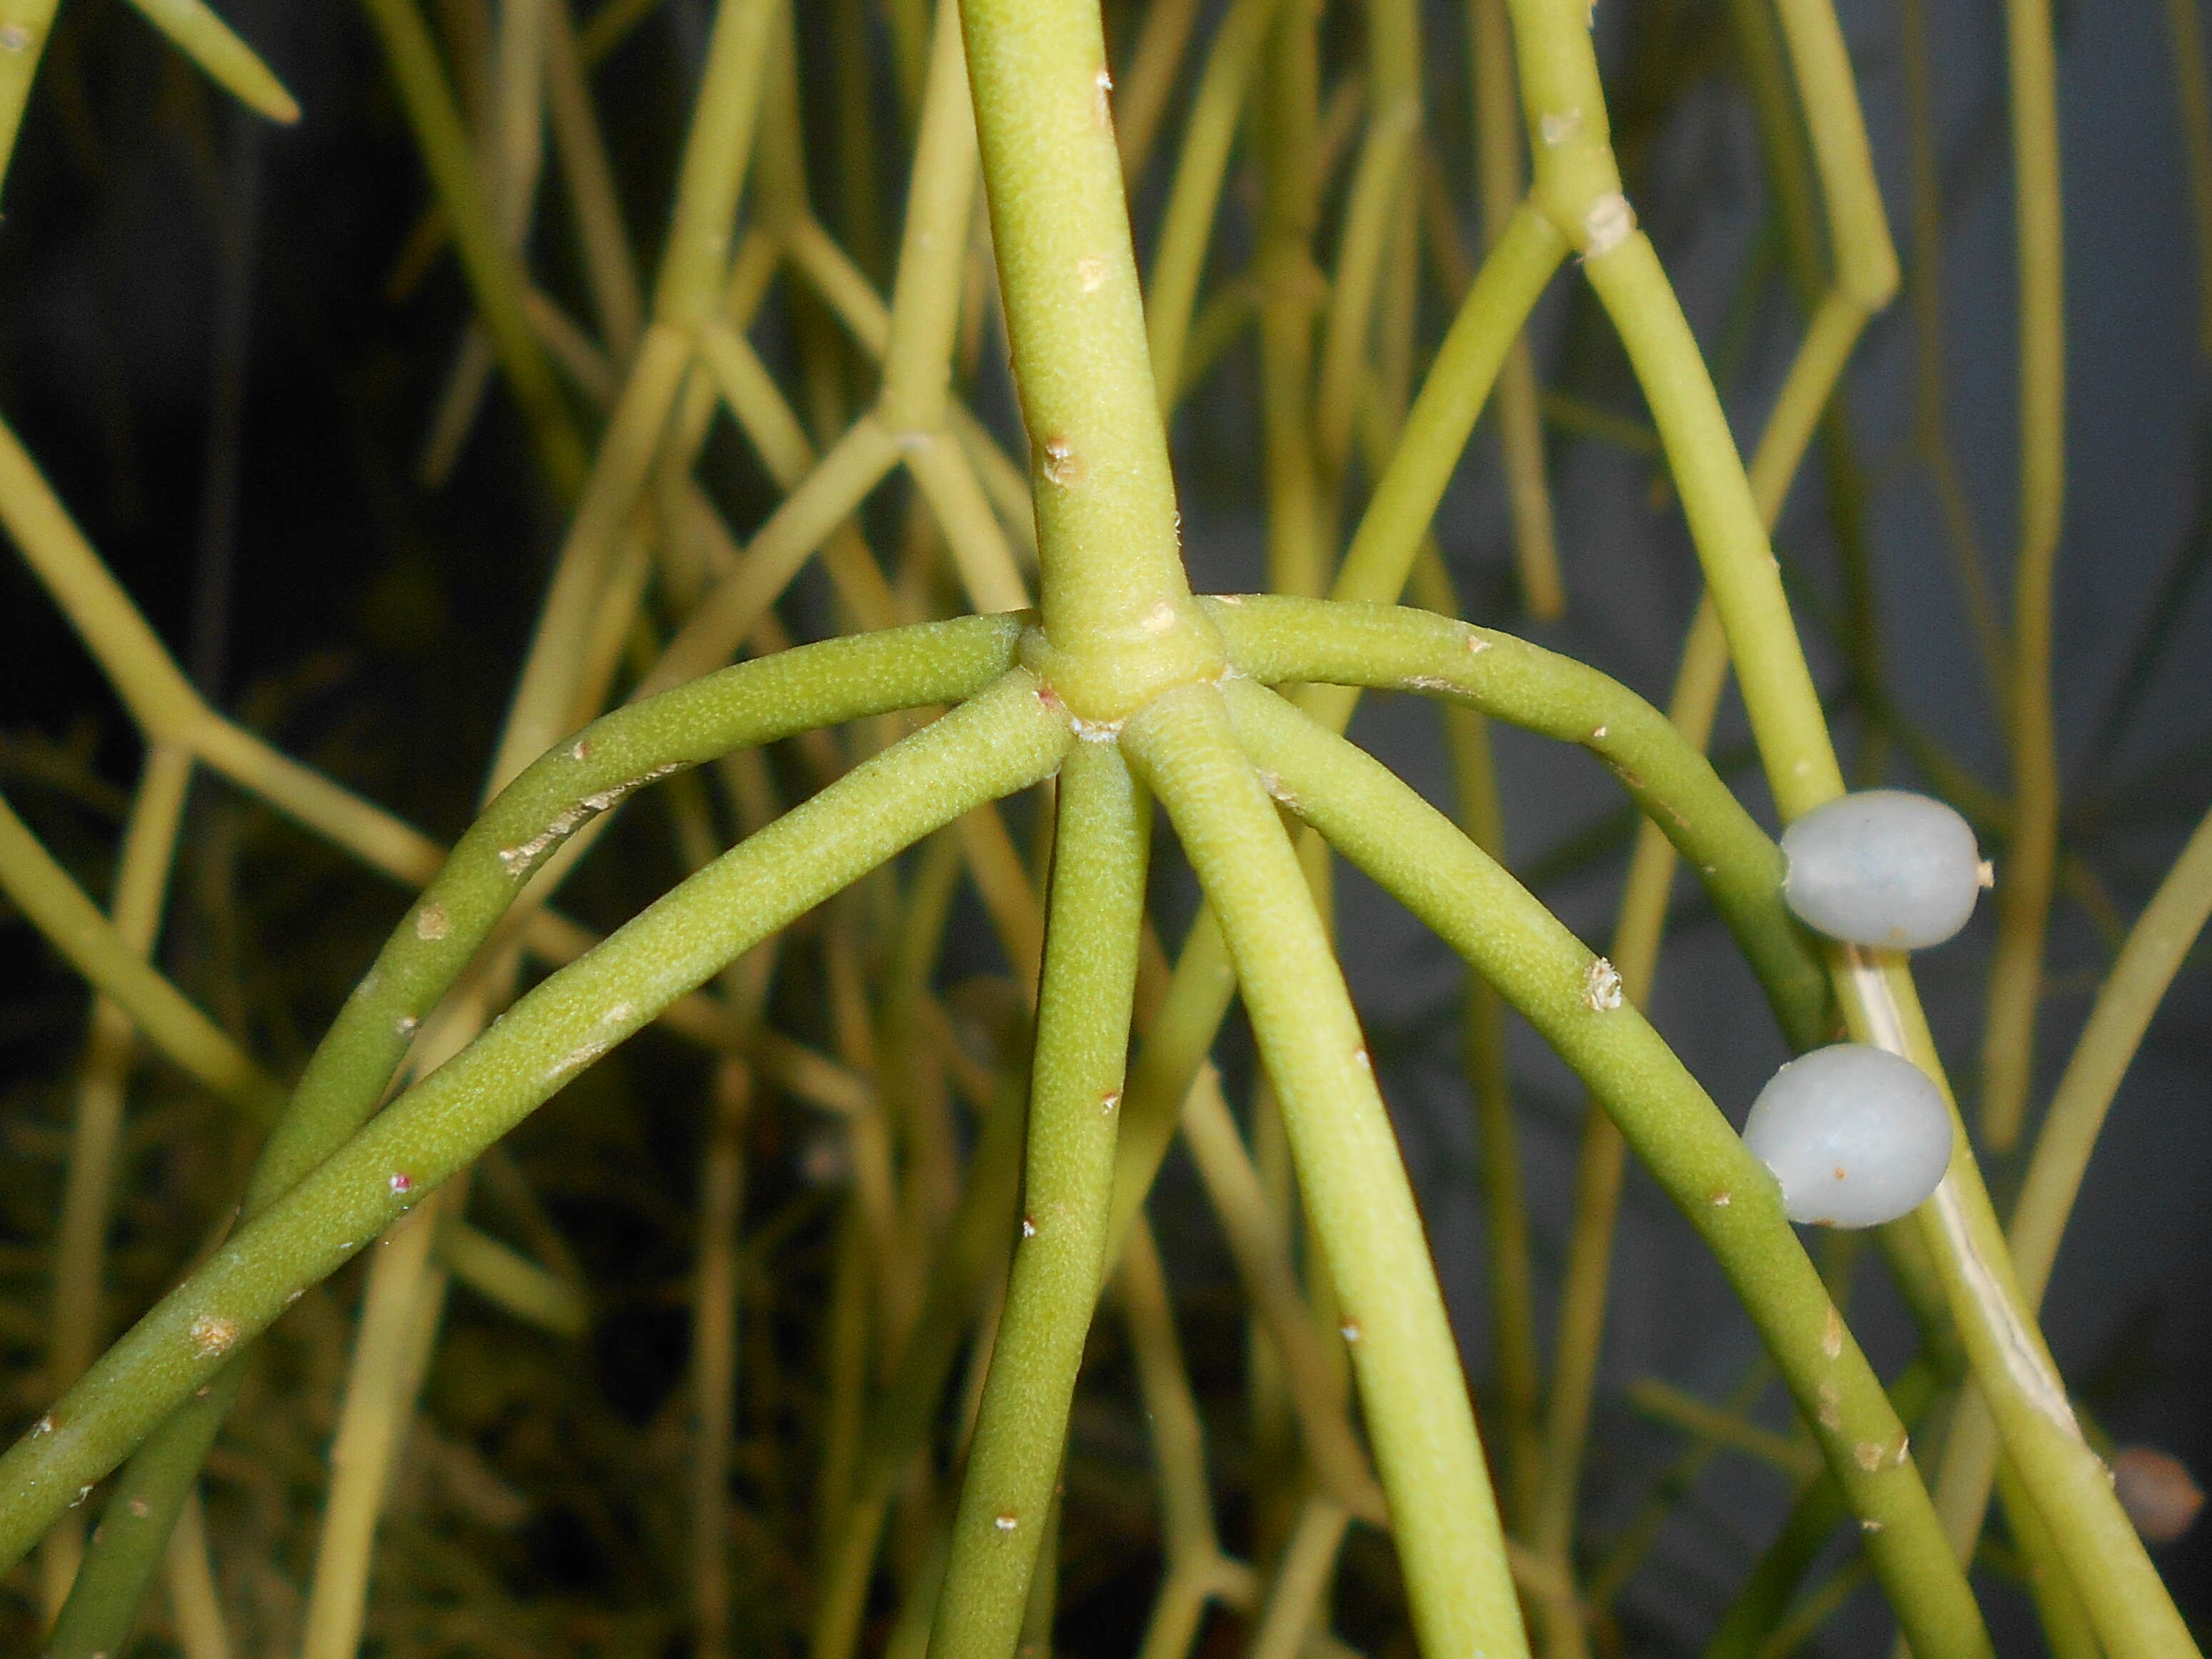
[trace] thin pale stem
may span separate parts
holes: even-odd
[[[300,106],[258,54],[204,0],[131,0],[135,9],[208,76],[249,108],[273,121],[288,125],[300,118]]]
[[[254,1060],[146,960],[64,871],[3,799],[0,799],[0,884],[14,903],[94,988],[124,1010],[154,1048],[215,1094],[261,1120],[272,1116],[283,1098],[283,1091]]]
[[[1200,7],[1196,0],[1161,0],[1146,9],[1142,27],[1119,80],[1115,101],[1117,145],[1128,187],[1133,191],[1139,183],[1171,99]]]
[[[40,68],[59,0],[8,0],[0,8],[0,40],[4,40],[4,52],[0,53],[0,182],[4,182],[34,79]]]
[[[1460,459],[1504,356],[1567,249],[1565,241],[1540,213],[1526,208],[1516,212],[1468,290],[1411,408],[1388,467],[1378,479],[1331,592],[1333,598],[1377,603],[1395,603],[1405,587],[1424,536]]]
[[[2212,82],[2208,82],[2202,27],[2195,6],[2185,0],[2168,0],[2166,12],[2176,95],[2181,118],[2191,192],[2197,255],[2200,350],[2212,356]]]
[[[1492,1293],[1498,1423],[1506,1464],[1504,1510],[1510,1528],[1524,1534],[1536,1503],[1542,1469],[1548,1466],[1537,1434],[1541,1366],[1536,1328],[1528,1212],[1506,1052],[1506,1009],[1494,986],[1470,973],[1463,1007],[1465,1050],[1480,1145],[1485,1218]],[[1505,860],[1504,818],[1486,715],[1472,708],[1449,703],[1441,711],[1452,766],[1458,818],[1470,839],[1502,864]],[[1461,611],[1441,558],[1431,555],[1415,567],[1415,592],[1426,608],[1442,616],[1457,616]]]
[[[1202,1068],[1184,1102],[1181,1123],[1184,1141],[1198,1169],[1257,1318],[1267,1335],[1316,1475],[1346,1511],[1380,1525],[1388,1520],[1380,1492],[1347,1419],[1344,1382],[1324,1352],[1291,1262],[1289,1244],[1220,1091],[1218,1076],[1209,1065]]]
[[[548,120],[564,180],[585,275],[602,337],[617,364],[626,364],[635,352],[643,325],[643,302],[610,161],[586,82],[568,0],[547,0],[545,88]]]
[[[1546,1424],[1542,1487],[1530,1534],[1534,1546],[1564,1570],[1571,1563],[1576,1510],[1603,1332],[1614,1230],[1625,1170],[1626,1141],[1610,1115],[1593,1103],[1586,1114],[1577,1161],[1572,1224],[1561,1292],[1550,1405]],[[1615,921],[1612,956],[1626,998],[1639,1010],[1648,1006],[1677,862],[1676,851],[1652,820],[1640,823]],[[1685,644],[1669,711],[1669,719],[1692,747],[1705,748],[1726,681],[1726,644],[1711,605],[1701,604]],[[1582,1625],[1550,1613],[1545,1622],[1547,1650],[1573,1655],[1583,1648]]]
[[[1915,335],[1915,437],[1935,491],[1983,672],[1995,702],[2002,708],[2008,683],[2006,642],[1990,585],[1978,534],[1948,434],[1942,276],[1943,214],[1929,46],[1924,0],[1899,0],[1899,39],[1906,101],[1912,257],[1906,273],[1906,289]]]
[[[893,292],[878,416],[890,429],[898,434],[933,432],[943,422],[966,265],[967,229],[973,209],[976,170],[975,126],[956,0],[939,0],[917,149],[909,180],[905,228]]]
[[[1249,88],[1263,56],[1279,0],[1235,0],[1216,33],[1188,118],[1144,301],[1152,376],[1164,406],[1172,402],[1182,382],[1187,341],[1208,249],[1218,216],[1219,198]]]
[[[2056,1260],[2057,1249],[2107,1112],[2163,995],[2212,912],[2212,816],[2200,823],[2133,927],[2092,1010],[2039,1133],[2008,1231],[2022,1294],[2031,1307],[2039,1306]],[[2000,1452],[1993,1419],[1978,1395],[1970,1392],[1963,1397],[1941,1465],[1936,1493],[1956,1540],[1978,1537]]]
[[[128,1012],[105,996],[94,996],[82,1067],[60,1215],[56,1225],[51,1328],[45,1382],[55,1392],[73,1382],[94,1358],[102,1333],[103,1287],[126,1089],[137,1036]],[[118,940],[142,957],[150,956],[166,901],[191,767],[190,756],[173,745],[158,745],[149,752],[126,828],[109,916]],[[65,1523],[49,1535],[41,1559],[42,1587],[48,1619],[58,1611],[82,1555],[82,1525]]]
[[[2007,0],[2007,35],[2014,180],[2019,345],[2019,539],[2014,565],[2007,724],[2013,775],[2014,824],[1997,890],[1997,929],[1981,1053],[1981,1131],[1992,1153],[2008,1152],[2021,1135],[2032,1083],[2045,950],[2057,857],[2059,781],[2052,696],[2053,583],[2062,526],[2064,484],[2064,314],[2055,52],[2050,9],[2045,0]]]
[[[1396,228],[1410,209],[1413,163],[1422,120],[1418,9],[1405,0],[1379,0],[1367,8],[1368,120],[1346,196],[1324,321],[1315,397],[1316,441],[1322,463],[1331,477],[1340,477],[1351,454],[1358,388],[1367,372],[1376,311]]]
[[[1275,1572],[1249,1651],[1252,1659],[1295,1659],[1319,1625],[1325,1625],[1325,1599],[1350,1519],[1343,1509],[1325,1496],[1316,1494],[1307,1497]]]
[[[1560,572],[1532,352],[1525,334],[1515,341],[1502,368],[1498,386],[1498,437],[1506,477],[1523,605],[1538,621],[1555,620],[1564,611],[1565,597]],[[1495,250],[1526,191],[1525,170],[1504,0],[1468,0],[1468,26],[1476,165],[1485,251]]]
[[[526,416],[542,467],[557,491],[572,496],[581,489],[589,470],[586,451],[526,316],[523,301],[527,282],[520,260],[499,233],[497,218],[488,199],[461,114],[416,0],[363,0],[382,45],[416,143],[436,189],[477,307],[504,372]]]

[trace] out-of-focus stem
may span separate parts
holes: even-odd
[[[55,1247],[51,1330],[45,1381],[48,1390],[58,1392],[79,1376],[94,1358],[101,1335],[105,1266],[125,1095],[137,1034],[129,1012],[103,994],[93,1000]],[[188,752],[164,744],[149,750],[126,829],[110,915],[116,939],[141,957],[150,955],[165,902],[191,767]],[[62,1606],[82,1552],[82,1517],[73,1513],[49,1535],[42,1553],[40,1573],[48,1621]]]
[[[2009,1152],[2021,1134],[2032,1082],[2043,961],[2057,853],[2059,783],[2051,692],[2054,574],[2062,527],[2064,484],[2064,359],[2063,269],[2054,46],[2048,0],[2007,0],[2007,35],[2014,161],[2018,277],[2020,489],[2007,720],[2013,772],[2014,825],[1997,889],[1997,931],[1981,1054],[1982,1106],[1979,1127],[1992,1153]]]
[[[1506,477],[1523,604],[1536,621],[1552,621],[1563,613],[1565,599],[1557,549],[1533,354],[1525,333],[1514,341],[1498,376],[1498,436]],[[1494,251],[1526,189],[1517,98],[1513,82],[1510,39],[1504,0],[1468,0],[1468,25],[1477,167],[1484,249]]]

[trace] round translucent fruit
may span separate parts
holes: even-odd
[[[1754,1101],[1742,1133],[1747,1146],[1779,1180],[1786,1212],[1796,1222],[1855,1228],[1879,1225],[1911,1212],[1932,1194],[1948,1168],[1952,1133],[1950,1114],[1934,1083],[1911,1061],[1872,1046],[1844,1043],[1814,1050],[1782,1066]]]
[[[1828,937],[1869,946],[1907,951],[1942,943],[1963,928],[1989,876],[1970,826],[1952,807],[1929,797],[1904,791],[1875,789],[1844,795],[1813,810],[1787,827],[1781,842],[1786,862],[1784,896],[1790,908],[1808,926]]]

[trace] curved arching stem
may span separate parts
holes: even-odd
[[[1288,1131],[1304,1199],[1335,1287],[1418,1638],[1425,1654],[1526,1654],[1526,1639],[1458,1356],[1414,1201],[1356,1018],[1292,846],[1232,733],[1220,690],[1200,684],[1162,694],[1126,725],[1121,743],[1168,813],[1217,915]]]
[[[1592,953],[1448,820],[1382,766],[1260,686],[1239,680],[1226,689],[1237,737],[1286,805],[1424,921],[1494,984],[1578,1072],[1720,1262],[1766,1343],[1867,1533],[1865,1545],[1917,1654],[1986,1659],[1992,1650],[1969,1588],[1949,1553],[1897,1415],[1783,1215],[1778,1186],[1622,991],[1617,969]]]
[[[681,884],[594,950],[542,982],[463,1052],[408,1091],[252,1220],[134,1326],[0,1462],[0,1565],[15,1561],[80,1491],[113,1468],[167,1414],[233,1363],[234,1351],[268,1327],[297,1290],[327,1275],[675,997],[698,986],[735,956],[960,813],[1049,776],[1071,738],[1066,716],[1018,669],[962,707],[867,762]]]
[[[1831,1040],[1836,1027],[1824,966],[1782,903],[1780,851],[1723,783],[1705,757],[1661,712],[1618,683],[1587,665],[1506,635],[1417,610],[1261,596],[1208,601],[1238,671],[1263,684],[1298,683],[1398,690],[1465,702],[1506,722],[1587,748],[1612,769],[1698,877],[1753,967],[1793,1046],[1802,1048]]]

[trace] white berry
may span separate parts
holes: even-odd
[[[1899,790],[1877,789],[1850,793],[1816,808],[1790,825],[1781,840],[1787,866],[1784,891],[1789,906],[1806,924],[1828,937],[1869,946],[1907,951],[1942,943],[1956,934],[1969,919],[1986,877],[1972,828],[1954,809],[1929,797]]]
[[[1878,1048],[1846,1042],[1817,1049],[1782,1066],[1754,1101],[1742,1133],[1747,1148],[1777,1176],[1790,1219],[1852,1229],[1879,1225],[1911,1212],[1933,1193],[1948,1167],[1953,1132],[1948,1108],[1933,1082],[1912,1062]]]

